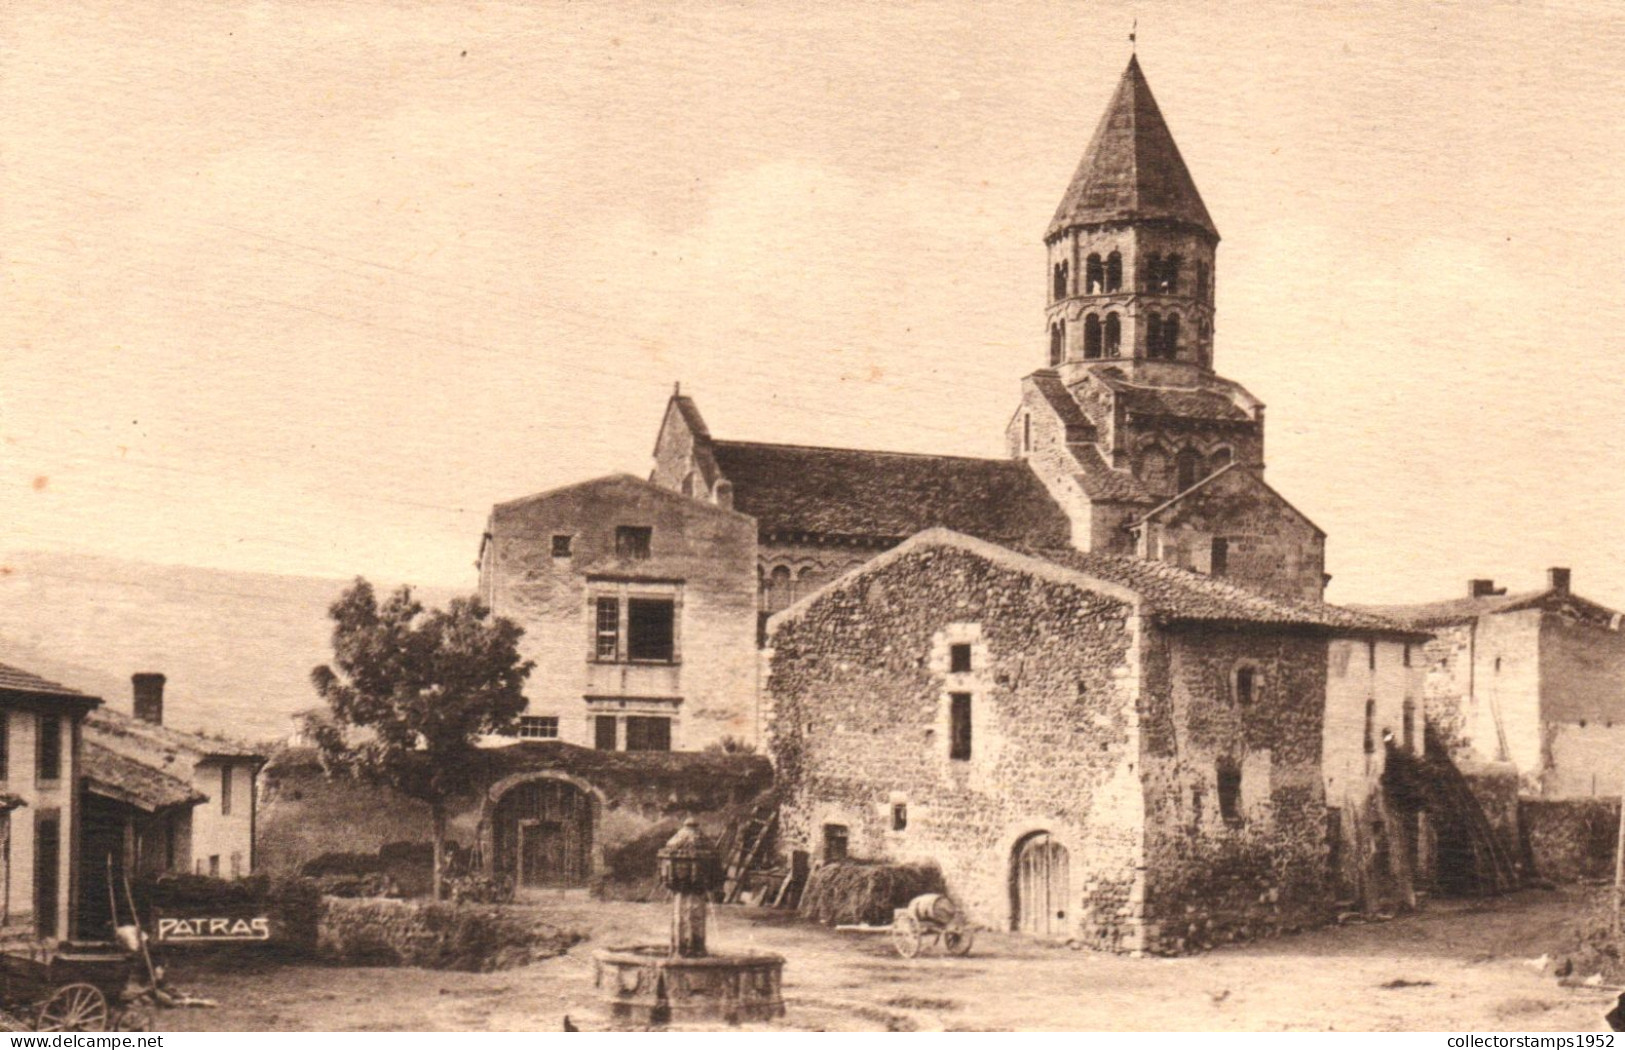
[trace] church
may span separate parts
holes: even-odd
[[[1265,481],[1264,404],[1215,369],[1216,230],[1138,62],[1131,58],[1043,237],[1044,326],[1004,435],[1004,458],[939,456],[724,439],[713,435],[693,397],[674,391],[658,428],[650,477],[611,476],[497,505],[480,548],[483,596],[524,627],[526,655],[538,661],[519,735],[605,750],[658,751],[761,745],[774,761],[785,846],[825,859],[932,860],[980,922],[1127,951],[1169,950],[1322,921],[1333,901],[1357,899],[1374,908],[1411,903],[1429,857],[1427,821],[1417,806],[1387,797],[1383,774],[1389,754],[1421,755],[1421,665],[1411,657],[1428,635],[1380,616],[1325,605],[1325,533]]]

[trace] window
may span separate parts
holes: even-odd
[[[567,534],[554,534],[551,541],[551,553],[553,558],[570,558],[572,553],[572,536]]]
[[[1403,666],[1407,668],[1412,667],[1412,652],[1410,643],[1405,643],[1403,647]]]
[[[641,661],[670,663],[674,661],[675,621],[675,603],[669,599],[635,599],[628,600],[627,645],[628,659],[635,662]]]
[[[1121,321],[1119,316],[1116,312],[1107,314],[1104,325],[1104,352],[1106,357],[1115,358],[1120,355],[1121,345]]]
[[[1162,352],[1164,358],[1170,360],[1178,359],[1180,320],[1179,315],[1171,314],[1164,318],[1162,335],[1163,339]]]
[[[1376,642],[1373,640],[1367,642],[1368,656],[1368,670],[1376,670]]]
[[[1089,359],[1099,359],[1102,355],[1102,327],[1100,319],[1097,315],[1091,314],[1085,318],[1084,342],[1084,358]]]
[[[767,600],[767,609],[771,612],[781,611],[792,603],[792,577],[790,569],[785,566],[778,566],[773,569],[769,577]]]
[[[595,739],[595,749],[613,751],[617,749],[617,718],[612,715],[600,715],[594,717]]]
[[[1091,295],[1098,294],[1104,290],[1105,284],[1104,268],[1100,254],[1091,254],[1086,261],[1086,292]]]
[[[902,831],[906,829],[908,820],[906,803],[898,802],[892,804],[891,810],[892,818],[892,830],[897,831]]]
[[[1174,360],[1177,356],[1180,320],[1177,315],[1171,314],[1164,316],[1152,313],[1147,318],[1146,353],[1150,359]]]
[[[1235,685],[1234,692],[1237,705],[1250,705],[1256,697],[1258,684],[1258,672],[1256,668],[1249,666],[1242,666],[1235,671]]]
[[[1053,268],[1052,297],[1057,300],[1064,299],[1068,295],[1069,272],[1069,263],[1064,261],[1056,264]]]
[[[648,560],[651,556],[652,527],[644,526],[623,526],[616,528],[616,553],[617,557],[635,560]]]
[[[1144,271],[1144,280],[1143,287],[1148,291],[1161,291],[1160,287],[1162,264],[1162,259],[1159,253],[1151,253],[1147,255]]]
[[[848,855],[849,832],[847,826],[835,824],[825,824],[823,828],[823,853],[825,862],[835,862],[847,860]]]
[[[232,879],[239,879],[242,875],[242,856],[240,852],[233,852],[230,856],[230,871]]]
[[[1110,293],[1120,292],[1122,285],[1122,258],[1120,252],[1114,251],[1107,257],[1106,263],[1105,282],[1105,292]]]
[[[1375,725],[1376,703],[1374,698],[1367,698],[1365,710],[1364,735],[1363,748],[1368,755],[1375,752]]]
[[[1159,314],[1152,313],[1146,316],[1146,355],[1154,359],[1160,357],[1162,341],[1162,320]]]
[[[969,673],[972,668],[972,658],[971,645],[967,643],[958,643],[950,646],[950,673]]]
[[[220,855],[211,855],[208,859],[208,873],[210,877],[219,878],[220,874]]]
[[[51,715],[40,715],[39,720],[39,728],[37,780],[59,780],[61,776],[62,742],[62,727],[60,717]]]
[[[1175,253],[1166,257],[1164,261],[1161,279],[1161,290],[1167,293],[1177,293],[1179,284],[1181,264],[1181,257]]]
[[[1031,420],[1030,413],[1023,413],[1023,436],[1022,445],[1023,451],[1030,451],[1032,443],[1031,440]]]
[[[953,693],[950,697],[950,758],[954,760],[967,760],[971,757],[972,739],[971,705],[972,697],[970,693]]]
[[[1180,451],[1176,457],[1176,477],[1177,491],[1182,492],[1192,487],[1201,479],[1202,465],[1201,455],[1194,450],[1187,448]]]
[[[1065,335],[1064,322],[1053,322],[1050,328],[1050,339],[1049,362],[1051,366],[1059,365],[1065,358]]]
[[[596,659],[602,661],[613,661],[617,659],[619,644],[619,600],[612,597],[600,597],[596,599],[595,654]]]
[[[1197,298],[1203,301],[1207,301],[1209,297],[1209,265],[1204,261],[1198,261],[1196,265],[1196,286],[1194,290]]]
[[[1228,542],[1226,538],[1216,537],[1211,540],[1210,563],[1209,575],[1222,576],[1227,573],[1228,548]]]
[[[232,809],[232,786],[233,777],[230,763],[222,765],[221,772],[220,802],[221,816],[230,816]]]
[[[1411,698],[1406,698],[1403,703],[1402,714],[1402,722],[1403,744],[1407,751],[1414,751],[1415,717],[1415,704]]]
[[[1217,768],[1217,791],[1221,817],[1229,824],[1240,824],[1242,820],[1240,805],[1242,774],[1240,767],[1232,758],[1220,759]]]
[[[671,719],[667,717],[651,716],[627,716],[626,721],[626,748],[627,752],[640,751],[671,751]]]
[[[520,716],[513,734],[521,739],[557,739],[559,734],[559,718],[552,716]]]

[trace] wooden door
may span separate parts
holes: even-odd
[[[528,886],[558,885],[569,882],[567,836],[565,825],[557,821],[539,821],[531,820],[520,823],[520,884]]]
[[[583,886],[590,877],[593,828],[592,802],[588,795],[570,784],[550,779],[522,784],[505,794],[496,807],[494,826],[497,870],[526,886]]]
[[[1067,933],[1070,894],[1069,857],[1067,850],[1044,832],[1027,837],[1018,847],[1013,871],[1014,927],[1018,931],[1044,936],[1059,936]]]

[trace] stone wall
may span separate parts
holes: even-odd
[[[1426,724],[1433,729],[1440,743],[1454,756],[1473,749],[1473,732],[1477,715],[1471,707],[1471,675],[1474,627],[1469,623],[1426,628],[1434,635],[1421,648],[1419,662],[1423,669],[1423,701]],[[1492,742],[1490,757],[1495,754]]]
[[[1326,650],[1324,638],[1282,630],[1230,630],[1192,627],[1159,631],[1147,647],[1141,721],[1146,809],[1147,947],[1175,951],[1324,921],[1331,905],[1325,882],[1325,811],[1321,766]],[[1240,778],[1232,813],[1221,792],[1222,771]],[[1236,682],[1242,668],[1253,673],[1253,696],[1246,702]]]
[[[537,664],[526,685],[527,715],[558,717],[558,740],[592,746],[596,716],[654,716],[671,718],[671,748],[694,751],[728,736],[749,740],[757,739],[756,636],[757,571],[755,523],[749,517],[677,494],[628,476],[612,476],[496,506],[481,565],[481,588],[494,610],[525,628],[519,650]],[[627,602],[639,598],[667,598],[675,602],[675,646],[671,662],[633,662],[626,653]],[[620,599],[623,606],[619,654],[606,659],[596,653],[595,601],[601,597]],[[623,557],[616,551],[616,529],[623,525],[650,527],[653,533],[648,558]],[[570,553],[555,557],[553,537],[568,537]]]
[[[1031,835],[1045,832],[1068,853],[1070,869],[1058,934],[1138,948],[1136,905],[1142,815],[1135,734],[1132,608],[1121,594],[1095,593],[954,547],[919,546],[893,555],[775,622],[767,688],[775,715],[769,737],[778,773],[784,846],[821,854],[826,826],[844,827],[849,855],[873,860],[936,862],[953,892],[976,921],[1008,929],[1016,919],[1012,888],[1012,860]],[[956,692],[971,696],[971,753],[968,759],[951,758],[951,698]],[[952,671],[952,646],[969,645],[971,671]]]
[[[1519,807],[1527,858],[1535,876],[1558,882],[1567,882],[1582,879],[1611,879],[1614,871],[1620,813],[1618,797],[1557,800],[1523,799]]]

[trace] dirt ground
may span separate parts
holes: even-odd
[[[1598,1031],[1619,989],[1562,985],[1536,957],[1559,949],[1562,928],[1585,900],[1581,890],[1527,891],[1489,903],[1434,902],[1422,913],[1382,923],[1331,928],[1178,959],[1128,959],[1036,943],[1012,934],[982,932],[968,959],[928,953],[913,961],[898,958],[886,937],[815,928],[783,915],[722,907],[713,913],[712,947],[770,951],[785,955],[786,1028],[808,1030],[1245,1030]],[[592,930],[594,936],[564,956],[500,974],[462,974],[419,970],[284,966],[225,973],[174,970],[177,985],[220,1001],[220,1008],[164,1011],[154,1020],[164,1030],[560,1030],[566,1013],[583,1031],[608,1027],[592,989],[594,949],[665,939],[669,914],[666,905],[594,902],[579,894],[560,893],[530,903],[563,925]]]

